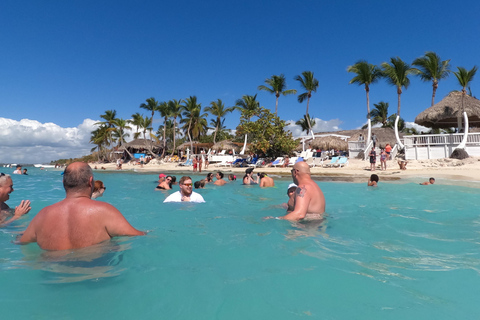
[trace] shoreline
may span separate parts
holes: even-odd
[[[341,168],[331,167],[314,167],[310,169],[313,180],[330,181],[362,182],[368,180],[371,174],[377,174],[381,181],[402,181],[400,180],[422,182],[428,180],[429,177],[436,177],[438,184],[451,184],[447,181],[480,182],[480,158],[476,157],[471,157],[463,160],[449,159],[421,160],[416,160],[408,161],[407,170],[400,170],[398,165],[395,160],[387,161],[387,171],[382,171],[378,170],[370,171],[370,165],[368,161],[353,159],[349,159],[348,165]],[[128,171],[142,173],[178,173],[193,172],[193,166],[182,167],[175,163],[164,163],[158,164],[151,163],[144,165],[142,169],[140,165],[124,164],[122,171]],[[201,174],[216,171],[221,171],[226,174],[233,173],[237,175],[237,179],[241,179],[245,171],[246,167],[218,167],[212,164],[207,169],[203,169]],[[271,175],[275,175],[283,177],[289,177],[291,168],[259,167],[255,168],[256,173],[264,172]],[[91,163],[92,170],[97,165],[96,171],[100,171],[102,167],[107,171],[118,171],[115,163],[111,163],[99,164]],[[200,174],[197,170],[196,174]]]

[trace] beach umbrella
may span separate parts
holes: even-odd
[[[478,127],[480,126],[480,100],[479,100],[468,95],[463,95],[463,108],[462,105],[462,92],[451,92],[442,100],[433,106],[428,108],[419,114],[415,119],[415,123],[430,128],[445,128],[458,127],[459,121],[463,116],[464,111],[467,113],[469,126]]]

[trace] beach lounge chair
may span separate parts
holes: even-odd
[[[193,165],[193,161],[192,159],[188,159],[187,161],[183,163],[179,163],[178,166],[191,166]]]
[[[251,164],[249,164],[249,167],[254,167],[254,168],[258,167],[262,167],[264,165],[265,159],[261,158],[259,158],[255,163]]]
[[[330,162],[326,163],[323,164],[323,167],[332,167],[339,159],[339,157],[332,157]]]
[[[227,167],[232,165],[232,162],[231,161],[223,160],[222,161],[215,164],[216,167]]]
[[[314,167],[315,166],[315,162],[314,164],[316,158],[315,158],[311,157],[313,158],[309,158],[305,161],[310,167]]]
[[[225,155],[226,151],[227,150],[223,150],[219,153],[217,154],[219,155]]]
[[[282,157],[277,157],[271,164],[271,166],[277,167],[278,166],[282,166],[284,162],[284,158]]]
[[[322,167],[324,162],[324,159],[321,157],[318,157],[314,158],[313,168],[314,167]]]
[[[293,166],[296,162],[298,158],[299,157],[291,157],[288,165],[290,168],[290,166],[294,167]]]
[[[340,167],[348,165],[348,158],[346,157],[340,157],[338,161],[334,164],[331,166],[336,167]]]

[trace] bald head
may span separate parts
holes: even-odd
[[[86,188],[92,188],[92,185],[90,185],[90,178],[93,178],[93,174],[92,170],[88,164],[81,162],[74,162],[66,167],[63,177],[63,181],[64,187],[66,191],[78,191],[82,190]]]
[[[305,162],[303,161],[299,161],[301,162],[294,163],[296,164],[292,167],[297,170],[301,173],[310,175],[310,169],[309,165]]]
[[[8,174],[3,174],[1,175],[0,176],[0,185],[3,185],[7,183],[7,181],[11,180],[11,176]]]

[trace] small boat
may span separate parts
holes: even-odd
[[[34,164],[34,167],[39,168],[43,168],[41,167],[46,168],[55,168],[55,165],[51,165],[39,164]]]

